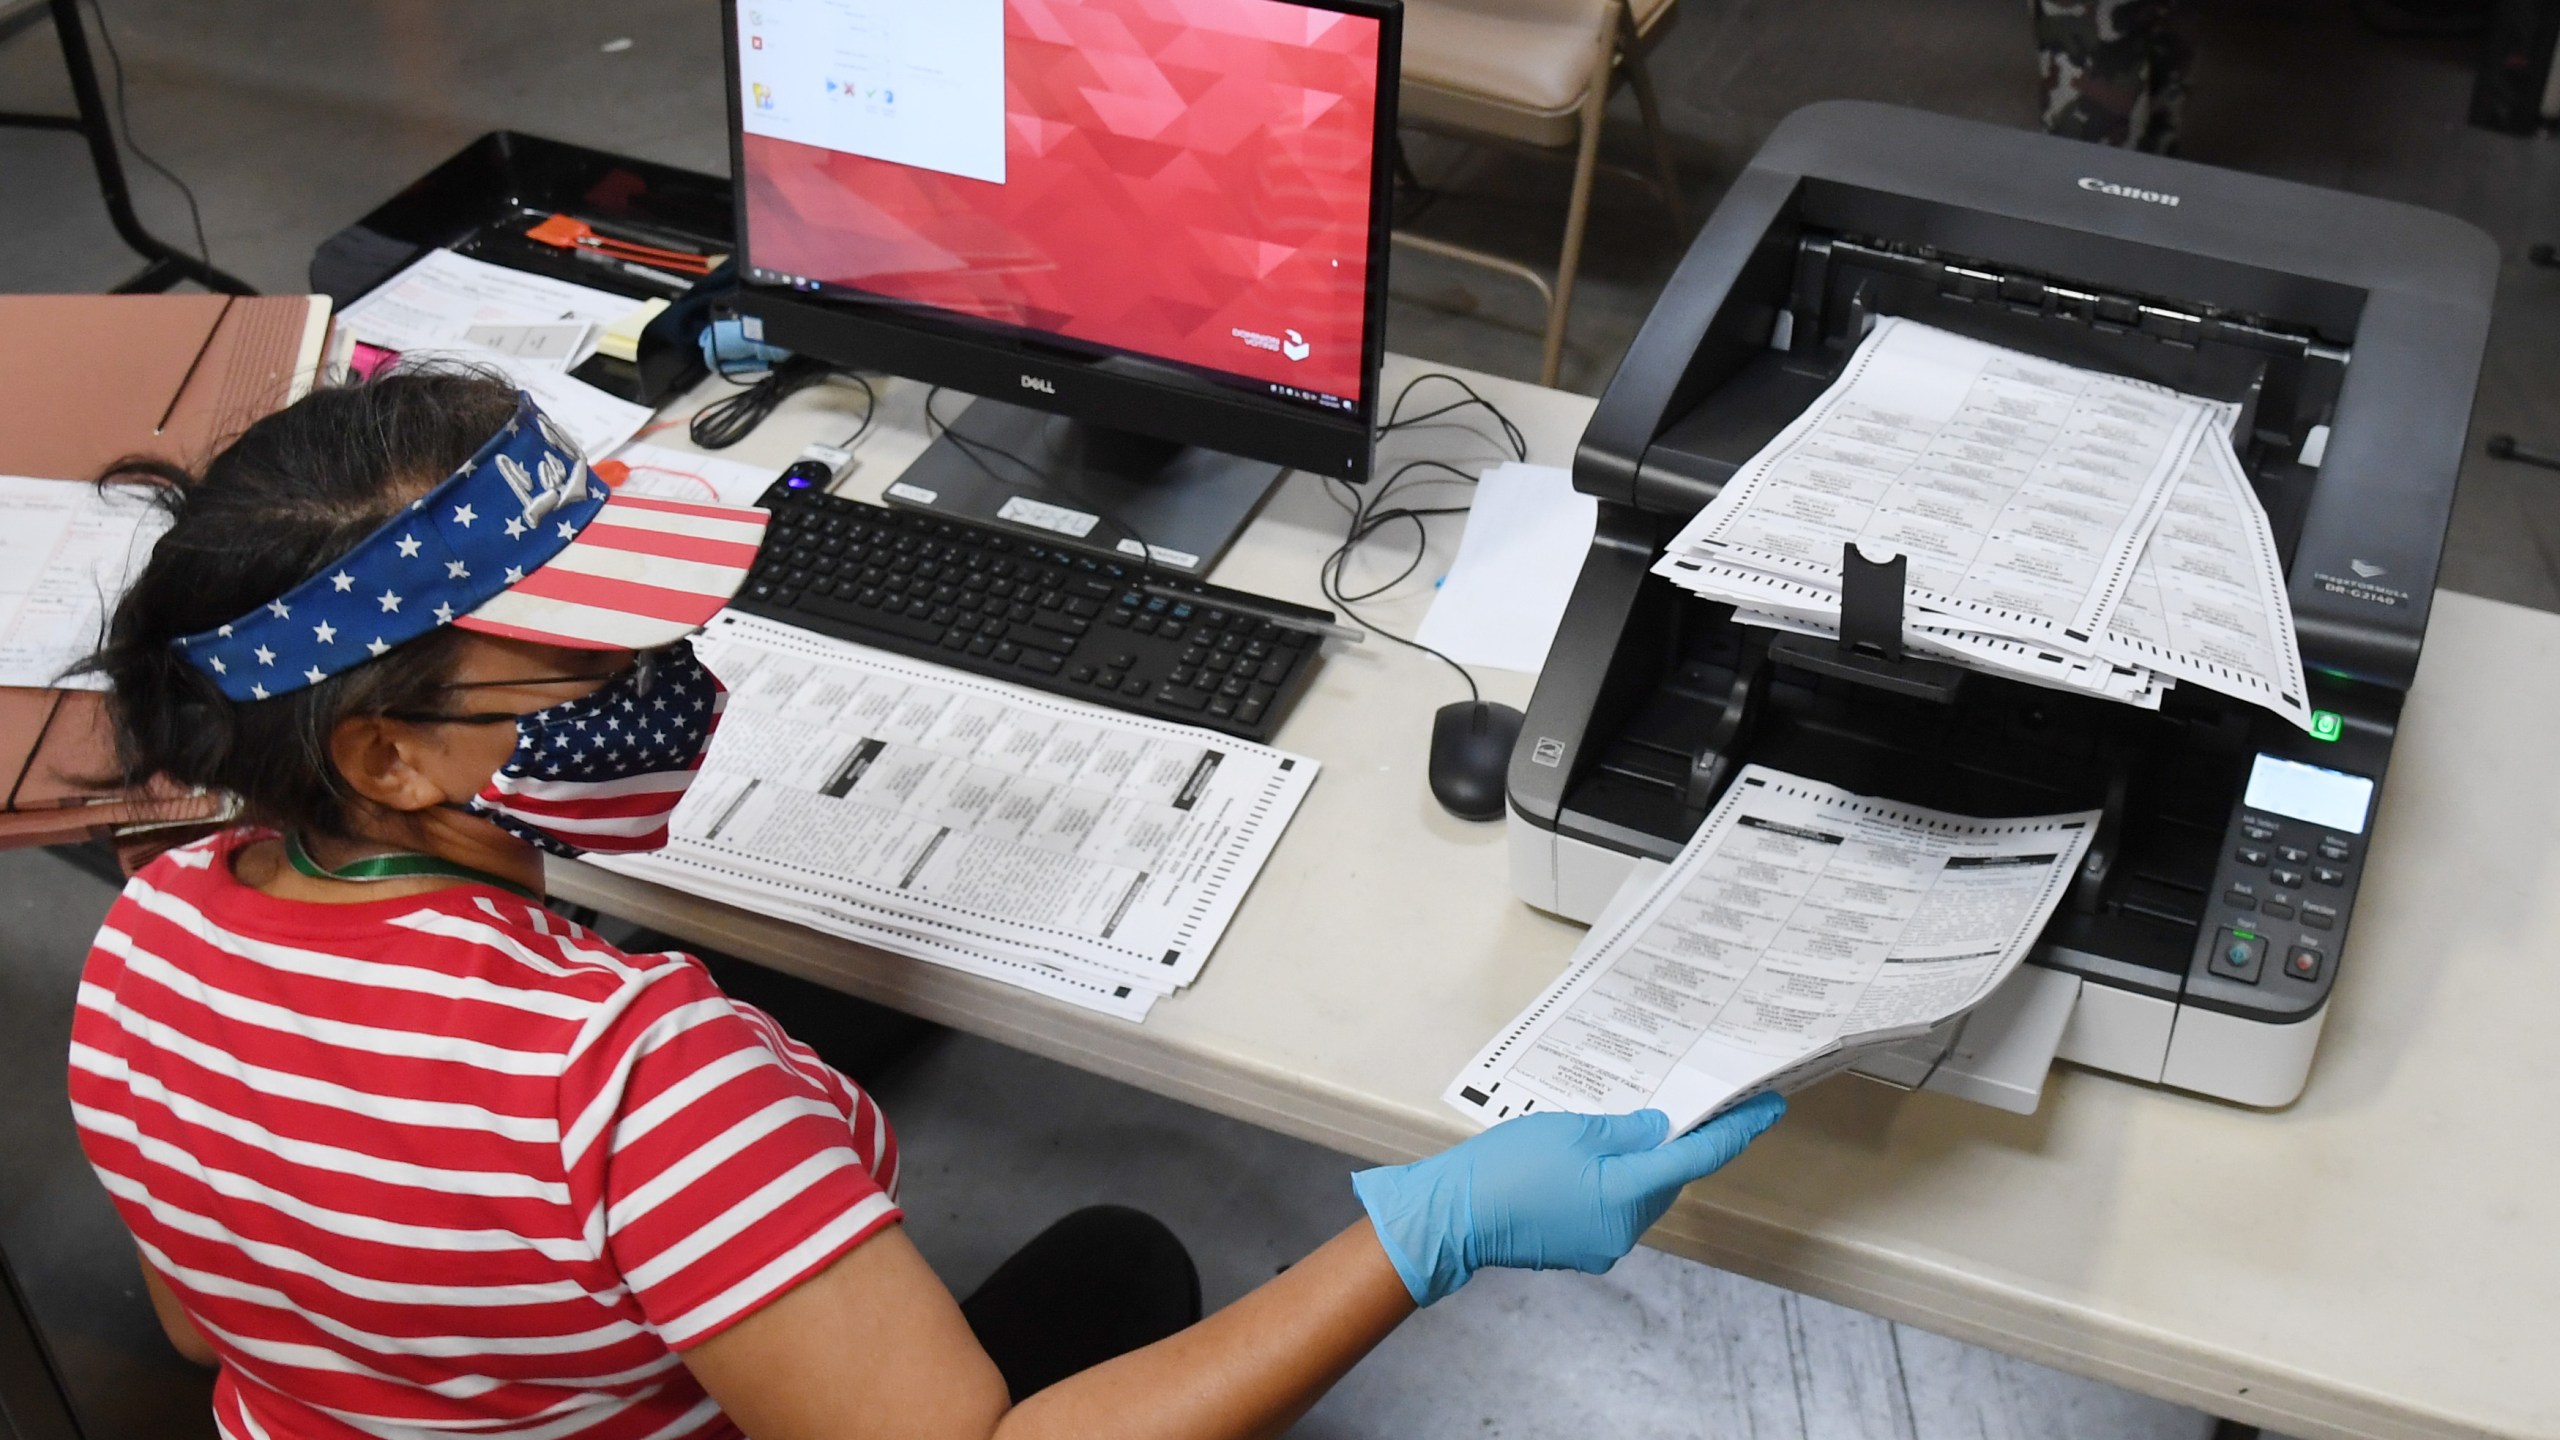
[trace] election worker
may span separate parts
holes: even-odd
[[[714,738],[724,691],[686,643],[747,575],[765,513],[612,494],[526,398],[474,375],[413,373],[316,393],[252,426],[195,477],[144,464],[119,476],[159,480],[173,522],[119,608],[95,666],[110,684],[126,770],[236,796],[237,827],[159,857],[125,887],[88,958],[71,1049],[71,1094],[85,1150],[136,1240],[153,1305],[180,1350],[218,1369],[216,1422],[234,1440],[408,1436],[953,1440],[1000,1436],[1220,1437],[1276,1435],[1401,1320],[1490,1265],[1606,1271],[1691,1181],[1728,1161],[1779,1112],[1771,1096],[1668,1143],[1662,1114],[1514,1119],[1433,1158],[1352,1177],[1366,1217],[1257,1290],[1203,1320],[1191,1262],[1163,1227],[1130,1210],[1080,1211],[1031,1244],[967,1301],[955,1301],[900,1229],[898,1145],[865,1093],[680,954],[627,954],[543,907],[543,856],[653,848]]]

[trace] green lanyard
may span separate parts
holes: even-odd
[[[360,858],[335,869],[323,865],[310,855],[297,835],[287,835],[284,842],[289,863],[298,872],[308,877],[361,883],[438,876],[496,886],[540,905],[543,897],[523,886],[484,871],[422,853],[403,852]]]

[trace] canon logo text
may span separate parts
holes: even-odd
[[[2082,177],[2075,182],[2082,190],[2171,207],[2179,206],[2181,196],[2121,185],[2093,177]]]

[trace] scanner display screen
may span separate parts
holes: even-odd
[[[2248,807],[2348,833],[2362,834],[2374,787],[2372,779],[2262,754],[2256,756],[2243,801]]]

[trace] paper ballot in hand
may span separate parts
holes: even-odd
[[[1563,975],[1480,1052],[1443,1095],[1452,1106],[1486,1124],[1543,1108],[1602,1114],[1661,1108],[1676,1135],[1760,1090],[1794,1090],[1855,1063],[1864,1053],[1914,1038],[1981,1003],[2016,969],[2065,892],[2097,825],[2097,811],[2005,820],[1974,819],[1866,797],[1755,765],[1744,770],[1655,887],[1593,927]]]

